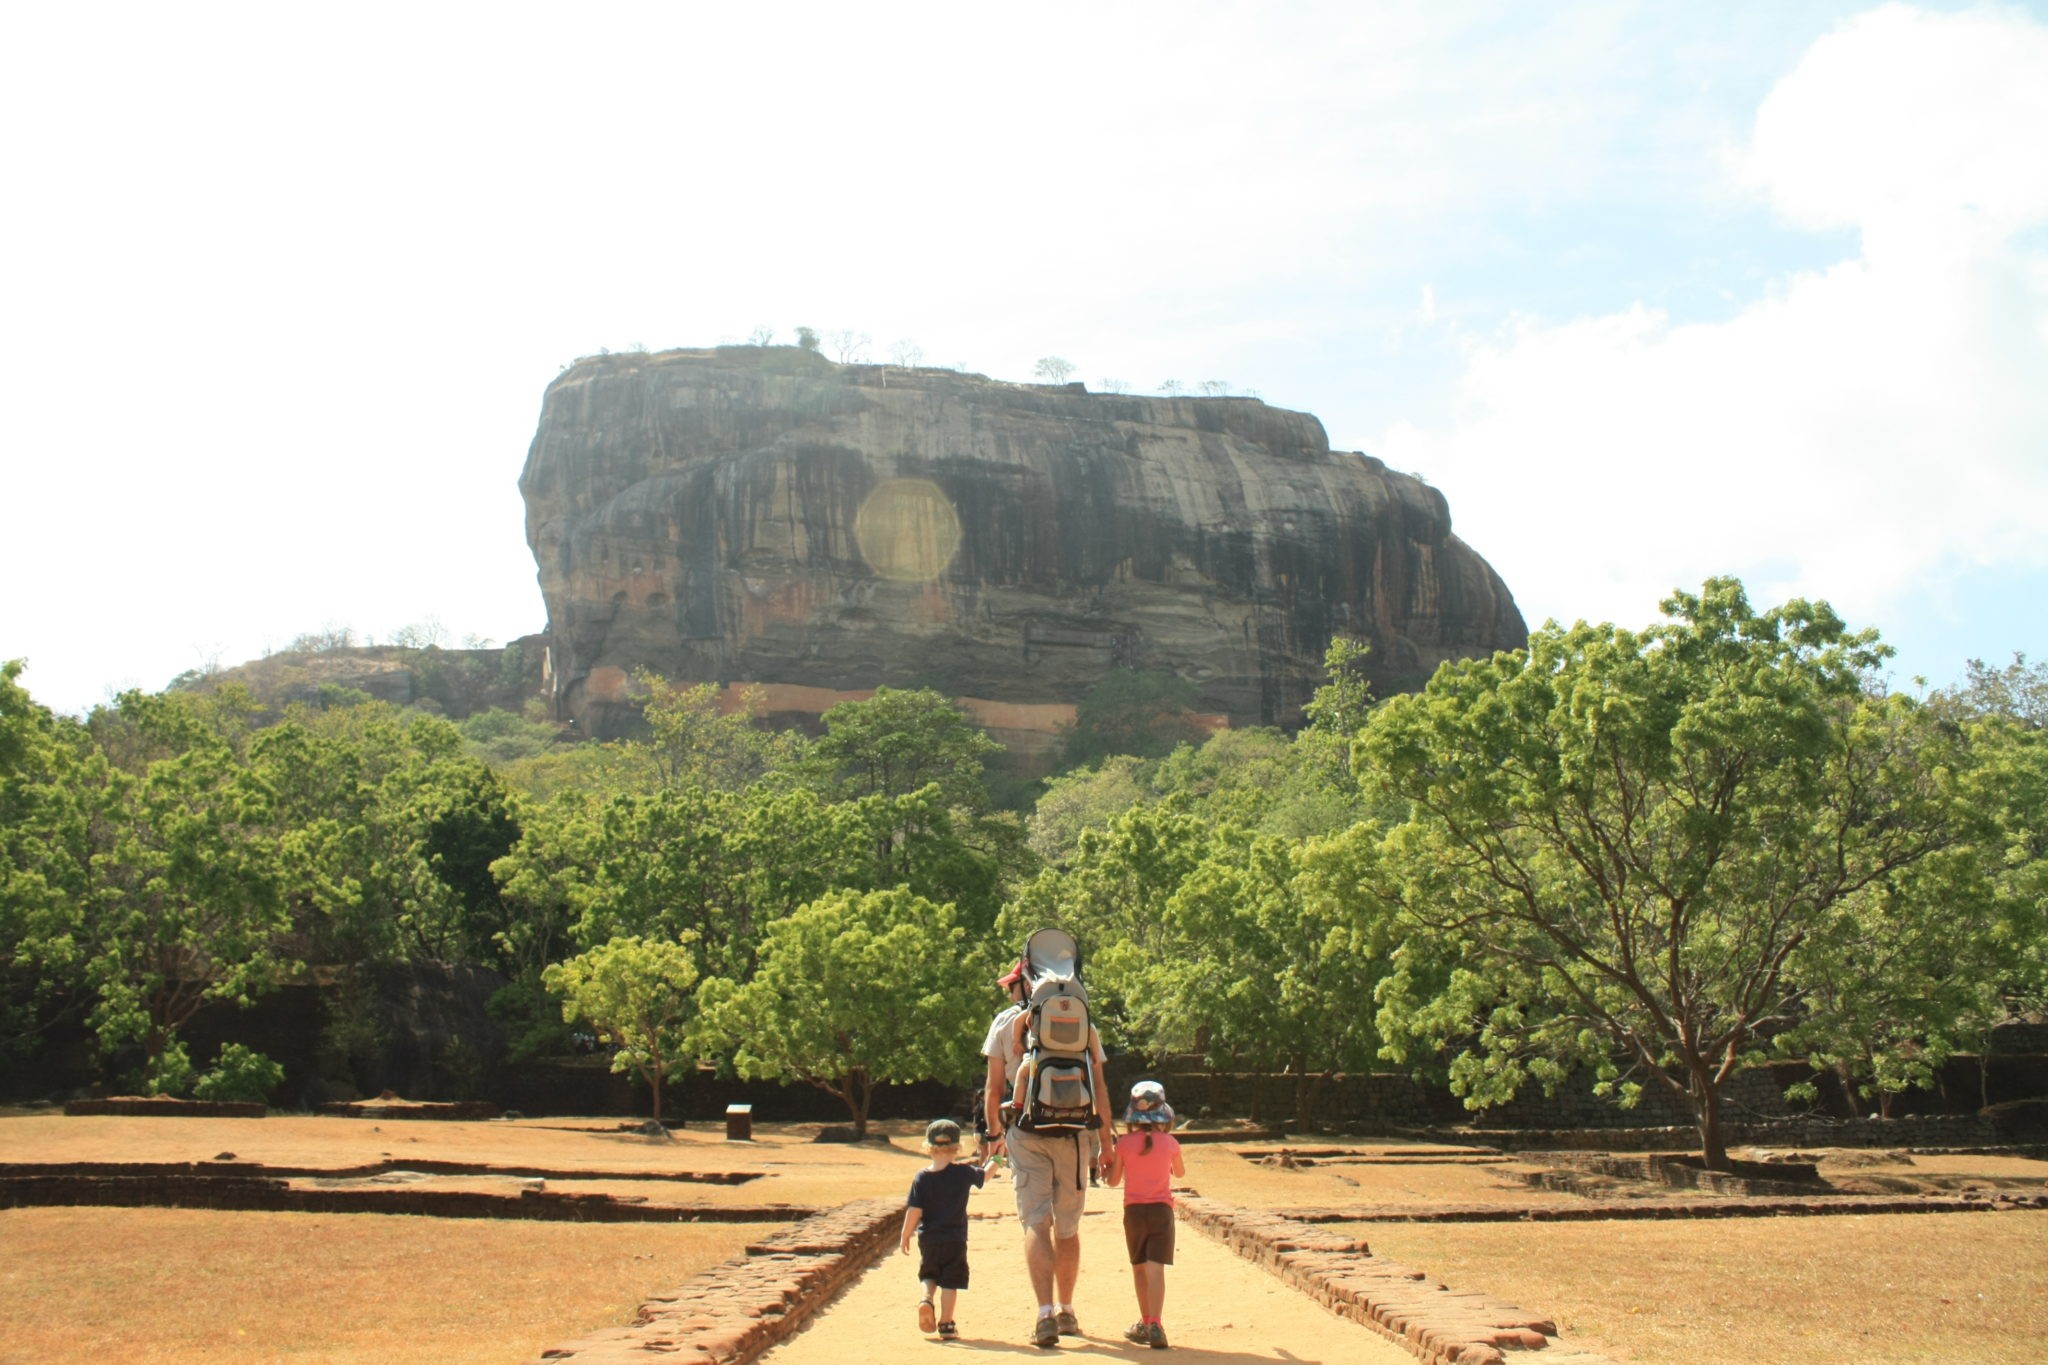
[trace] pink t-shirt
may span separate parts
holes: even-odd
[[[1169,1134],[1151,1134],[1151,1151],[1145,1151],[1146,1135],[1133,1131],[1117,1138],[1116,1151],[1122,1164],[1125,1204],[1172,1203],[1170,1187],[1173,1160],[1180,1149],[1179,1141]]]

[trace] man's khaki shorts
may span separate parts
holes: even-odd
[[[1012,1128],[1005,1131],[1019,1219],[1026,1230],[1036,1229],[1052,1219],[1054,1237],[1064,1239],[1077,1236],[1086,1196],[1086,1179],[1083,1149],[1087,1137],[1072,1132],[1039,1134]]]

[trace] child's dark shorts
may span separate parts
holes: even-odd
[[[1130,1262],[1134,1265],[1150,1262],[1165,1265],[1174,1264],[1175,1219],[1172,1205],[1165,1203],[1126,1204],[1124,1211],[1124,1229]]]
[[[941,1289],[966,1290],[969,1286],[969,1268],[967,1256],[967,1243],[963,1240],[935,1240],[919,1237],[920,1258],[918,1280],[934,1284]]]

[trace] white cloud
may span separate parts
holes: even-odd
[[[2048,217],[2048,29],[2018,14],[1993,9],[1939,16],[1892,4],[1852,20],[1818,43],[1760,106],[1747,175],[1791,219],[1815,227],[1861,227],[1866,234],[1938,229],[1937,238],[2001,236]]]
[[[1645,621],[1662,593],[1720,571],[1742,573],[1756,598],[1825,595],[1856,620],[1879,623],[1907,597],[1956,572],[1996,566],[2048,567],[2048,277],[2022,233],[2048,219],[2048,28],[2008,11],[1931,15],[1893,5],[1857,19],[1818,41],[1761,105],[1743,173],[1781,212],[1808,226],[1860,229],[1858,257],[1792,279],[1726,321],[1678,326],[1650,307],[1559,323],[1523,320],[1470,346],[1457,418],[1443,429],[1395,428],[1373,447],[1400,467],[1425,470],[1447,488],[1463,534],[1503,572],[1530,615]]]

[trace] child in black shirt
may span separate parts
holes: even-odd
[[[956,1162],[960,1143],[960,1125],[949,1119],[936,1120],[926,1127],[925,1147],[932,1164],[916,1173],[909,1192],[900,1245],[901,1254],[909,1254],[913,1233],[917,1235],[920,1257],[918,1276],[925,1290],[917,1309],[920,1330],[950,1341],[958,1336],[954,1315],[958,1291],[968,1287],[967,1236],[967,1203],[970,1192],[984,1185],[986,1166]],[[934,1307],[933,1290],[941,1292],[938,1306]]]

